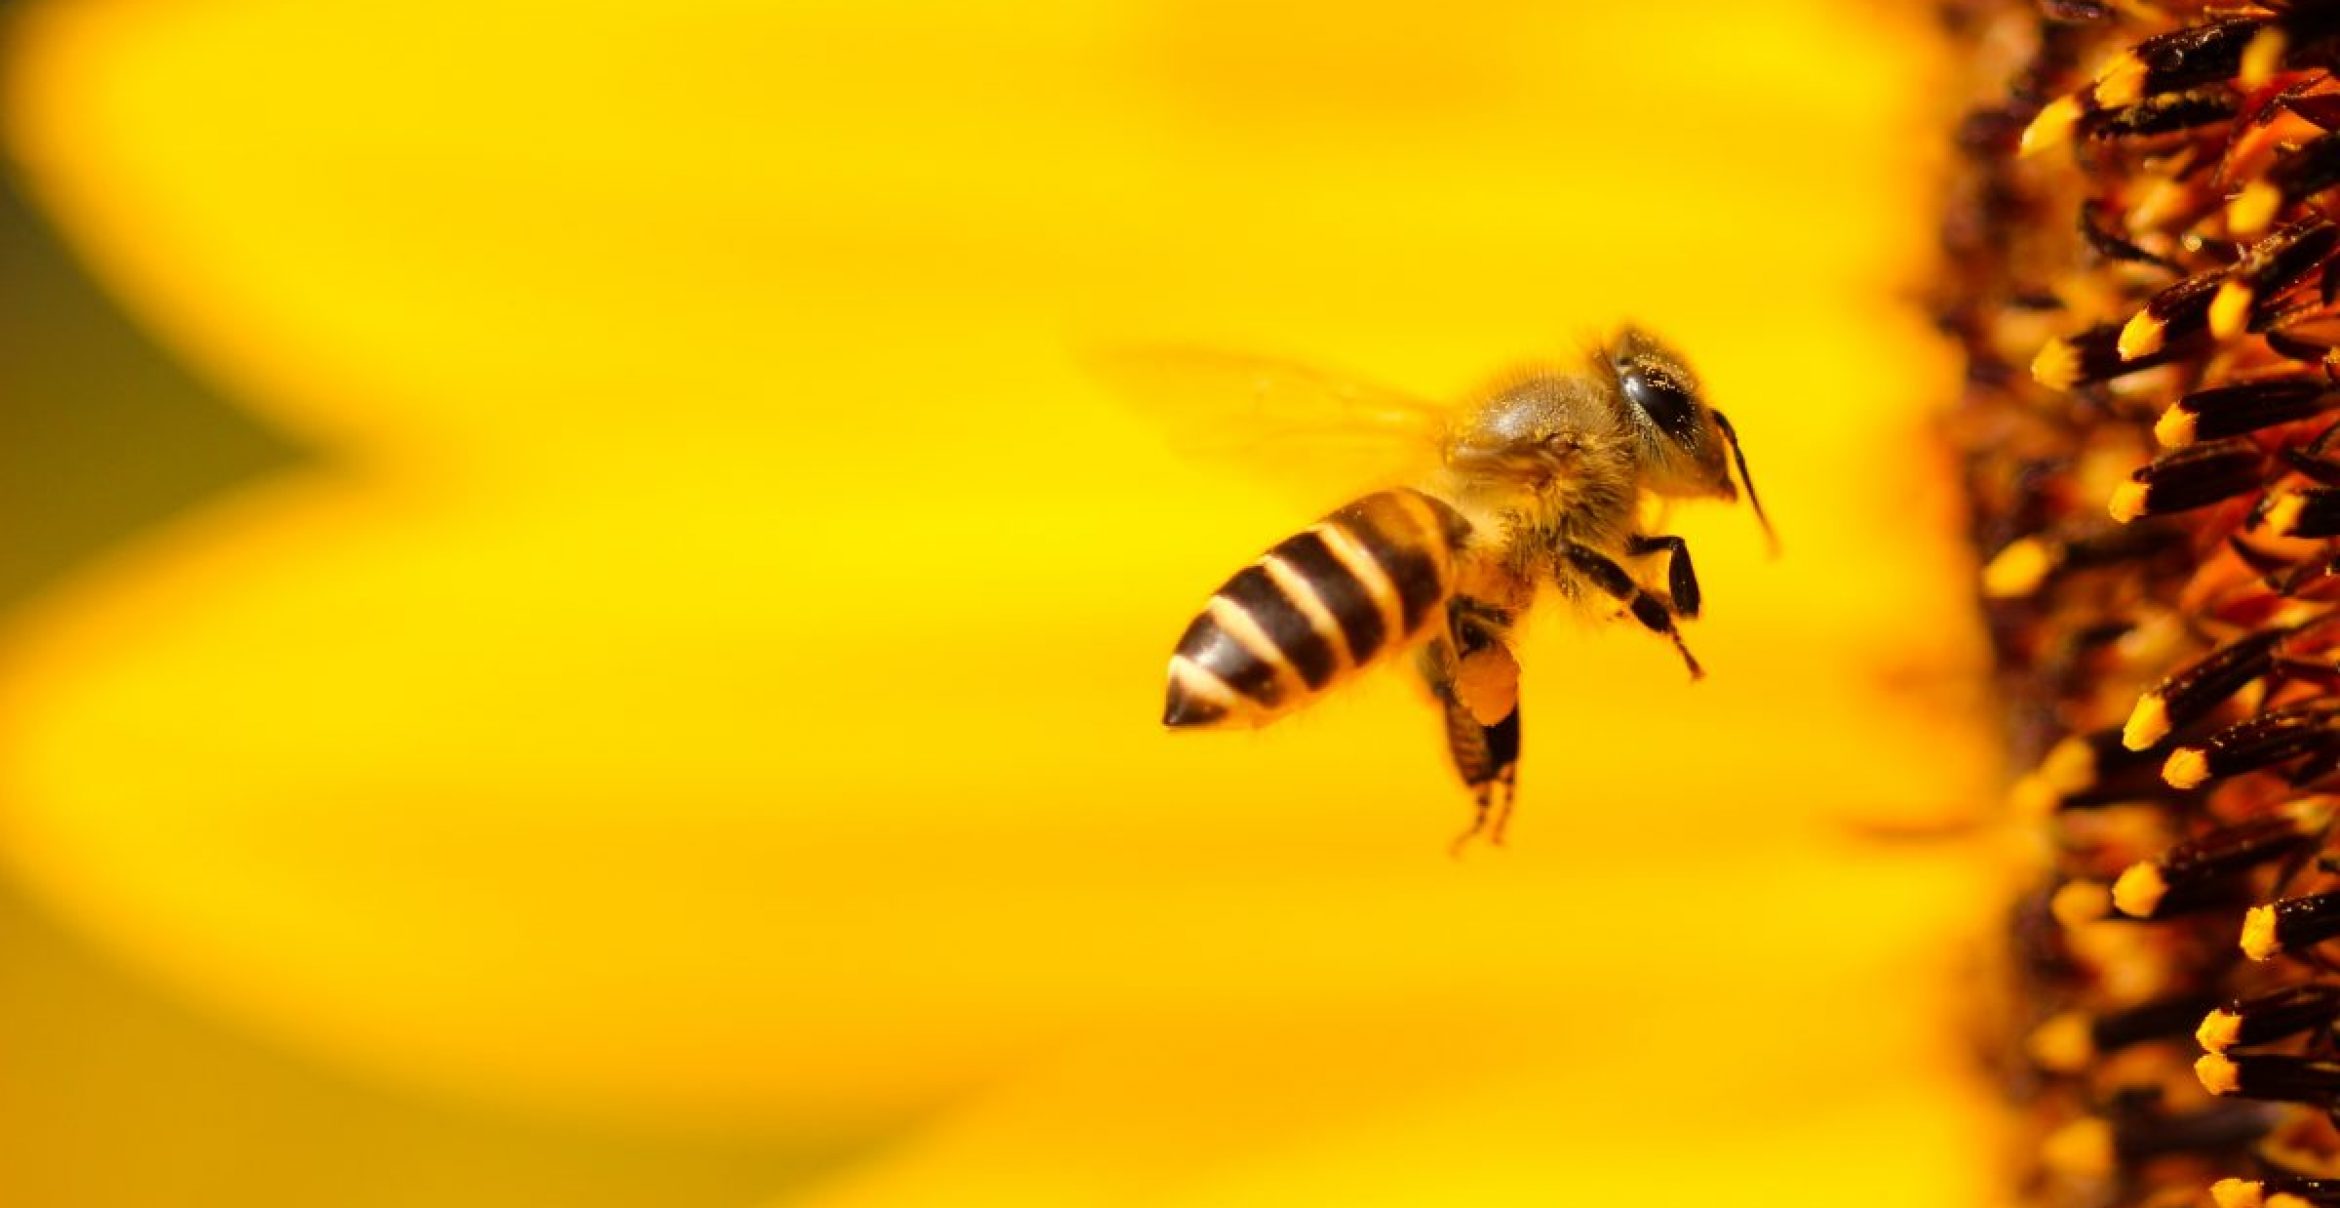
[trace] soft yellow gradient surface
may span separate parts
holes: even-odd
[[[1922,421],[1952,370],[1899,299],[1929,256],[1927,28],[1850,4],[1501,5],[683,4],[54,1],[31,10],[13,47],[8,145],[77,245],[164,339],[326,459],[149,532],[18,618],[0,695],[6,860],[45,904],[147,978],[314,1061],[405,1092],[630,1128],[884,1143],[818,1186],[773,1187],[776,1202],[819,1204],[1972,1203],[1989,1171],[1950,1006],[1989,900],[1956,848],[1881,844],[1862,829],[1961,820],[1991,781],[1967,698],[1969,586]],[[1444,856],[1466,815],[1422,705],[1390,674],[1262,735],[1163,736],[1155,726],[1165,651],[1210,586],[1313,509],[1175,459],[1076,366],[1098,342],[1177,340],[1293,355],[1449,396],[1516,358],[1557,355],[1628,316],[1686,346],[1741,431],[1789,552],[1772,563],[1744,510],[1685,509],[1710,608],[1689,634],[1712,676],[1692,688],[1662,641],[1549,617],[1529,641],[1525,790],[1510,849]]]

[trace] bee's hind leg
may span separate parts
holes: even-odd
[[[1522,748],[1518,702],[1518,664],[1504,640],[1511,617],[1507,612],[1461,597],[1449,605],[1449,631],[1424,648],[1421,669],[1443,711],[1449,751],[1458,774],[1478,806],[1470,827],[1452,845],[1457,854],[1469,840],[1484,832],[1499,846],[1515,800],[1517,767]]]
[[[1520,747],[1520,720],[1517,708],[1493,726],[1481,726],[1451,699],[1446,704],[1448,744],[1458,772],[1474,796],[1475,810],[1471,825],[1452,842],[1449,849],[1458,856],[1470,840],[1485,832],[1492,844],[1501,847],[1516,798],[1516,778]]]
[[[1666,603],[1642,588],[1622,567],[1601,552],[1580,544],[1569,543],[1562,546],[1559,557],[1567,569],[1575,572],[1607,594],[1626,603],[1636,620],[1650,631],[1664,635],[1672,641],[1694,680],[1704,677],[1703,669],[1688,649]]]

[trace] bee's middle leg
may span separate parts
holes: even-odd
[[[1616,562],[1600,552],[1584,545],[1569,543],[1560,548],[1559,557],[1567,567],[1591,582],[1602,591],[1627,604],[1635,619],[1652,632],[1663,634],[1672,641],[1694,680],[1703,678],[1703,670],[1686,645],[1665,602],[1645,590]]]
[[[1627,553],[1638,556],[1664,551],[1669,553],[1668,578],[1670,601],[1673,612],[1682,617],[1693,618],[1699,616],[1702,600],[1701,591],[1686,543],[1681,537],[1670,535],[1645,536],[1636,534],[1628,540]]]

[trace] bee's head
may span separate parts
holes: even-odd
[[[1603,352],[1607,367],[1615,376],[1621,399],[1639,437],[1652,486],[1665,493],[1736,498],[1722,442],[1711,421],[1694,374],[1682,357],[1645,333],[1628,326]]]
[[[1639,329],[1627,326],[1599,355],[1616,378],[1619,394],[1639,436],[1649,487],[1665,494],[1736,499],[1739,492],[1729,469],[1733,458],[1758,518],[1770,532],[1729,420],[1705,404],[1695,375],[1680,355]]]

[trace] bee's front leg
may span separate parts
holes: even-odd
[[[1638,556],[1664,551],[1669,553],[1668,576],[1670,601],[1673,612],[1684,618],[1695,618],[1699,614],[1702,600],[1700,588],[1685,541],[1679,536],[1666,535],[1650,536],[1635,535],[1628,540],[1627,553]]]
[[[1562,545],[1558,553],[1562,574],[1570,573],[1590,582],[1605,593],[1627,604],[1634,617],[1649,630],[1667,636],[1676,647],[1694,680],[1703,678],[1703,671],[1683,640],[1666,603],[1642,588],[1621,566],[1604,554],[1587,546],[1571,542]]]
[[[1519,666],[1504,640],[1510,616],[1460,597],[1449,604],[1449,630],[1424,647],[1420,667],[1443,711],[1448,746],[1456,771],[1473,795],[1477,808],[1471,827],[1455,841],[1457,848],[1484,830],[1500,845],[1516,794],[1516,776],[1521,747],[1518,689]]]

